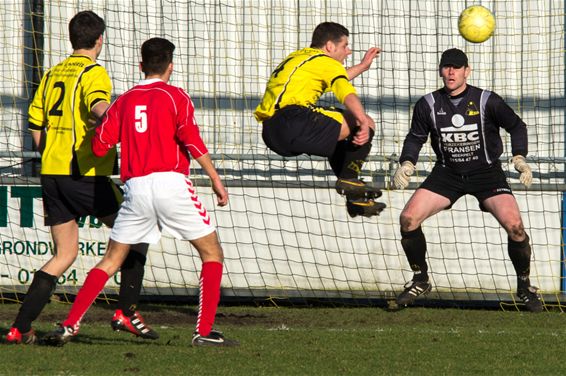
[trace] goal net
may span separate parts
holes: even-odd
[[[98,61],[109,71],[117,97],[142,78],[138,68],[140,46],[148,37],[168,37],[176,46],[172,84],[186,88],[195,103],[197,123],[231,196],[229,207],[216,208],[210,185],[194,163],[191,175],[216,224],[226,257],[222,296],[240,299],[388,299],[399,293],[412,274],[400,244],[399,214],[407,200],[435,163],[431,147],[424,146],[411,187],[404,191],[388,190],[417,99],[442,85],[437,70],[440,53],[455,46],[467,51],[472,69],[470,84],[495,91],[505,99],[529,126],[529,162],[536,174],[533,186],[526,192],[518,183],[518,175],[506,161],[511,157],[509,137],[502,131],[505,147],[503,163],[515,192],[533,248],[531,281],[541,289],[547,303],[560,303],[564,289],[562,225],[564,178],[564,11],[564,1],[479,1],[496,15],[496,35],[483,44],[469,44],[457,32],[457,20],[468,1],[286,0],[207,1],[175,0],[110,1],[106,0],[24,1],[5,0],[0,3],[0,98],[0,299],[25,293],[34,273],[51,257],[53,247],[48,228],[44,226],[38,172],[40,163],[27,130],[27,109],[42,73],[72,52],[68,37],[68,21],[77,11],[91,9],[106,20],[105,46]],[[309,45],[313,28],[322,21],[338,22],[349,28],[352,53],[345,65],[358,64],[367,48],[378,45],[383,50],[370,69],[353,81],[377,128],[369,161],[364,167],[363,178],[383,188],[387,209],[377,218],[349,218],[344,199],[333,190],[334,178],[326,160],[316,157],[283,158],[268,150],[261,139],[261,128],[252,115],[271,72],[288,53]],[[507,254],[507,236],[493,217],[480,211],[474,197],[464,197],[451,208],[424,222],[433,292],[429,297],[443,301],[505,301],[514,304],[515,273]],[[190,245],[166,235],[149,250],[143,294],[154,296],[196,296],[200,259]],[[75,263],[60,279],[57,292],[75,294],[87,272],[104,254],[109,233],[94,217],[80,220],[80,253]],[[116,294],[119,275],[106,287],[106,294]],[[323,103],[336,104],[334,96],[324,95]]]

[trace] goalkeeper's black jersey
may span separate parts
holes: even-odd
[[[410,131],[405,139],[400,159],[400,163],[407,160],[416,164],[422,146],[427,140],[430,133],[431,145],[436,155],[437,163],[453,169],[458,173],[465,174],[490,167],[497,162],[503,151],[503,145],[500,133],[501,128],[505,129],[511,136],[512,155],[526,155],[528,150],[527,133],[526,125],[516,113],[496,93],[468,85],[463,93],[455,97],[450,97],[443,88],[423,96],[415,105]]]

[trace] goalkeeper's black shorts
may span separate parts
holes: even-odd
[[[513,194],[507,180],[506,176],[499,163],[498,163],[486,169],[474,172],[467,175],[462,175],[456,172],[451,168],[436,164],[430,174],[420,186],[420,187],[441,195],[449,199],[452,205],[461,197],[467,194],[473,195],[479,201],[481,210],[486,211],[482,204],[485,199],[502,194]]]

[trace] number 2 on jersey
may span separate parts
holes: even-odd
[[[48,113],[48,115],[53,116],[62,116],[63,112],[61,108],[61,105],[63,101],[65,93],[65,89],[64,82],[60,81],[56,81],[58,82],[55,82],[53,88],[58,88],[60,89],[60,93],[59,97],[55,103],[51,108]]]
[[[136,131],[140,133],[144,133],[147,129],[147,106],[145,105],[136,105],[135,108],[135,125]]]

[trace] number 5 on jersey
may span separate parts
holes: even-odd
[[[136,131],[140,133],[144,133],[147,129],[147,106],[145,105],[136,105],[135,108],[135,125]]]

